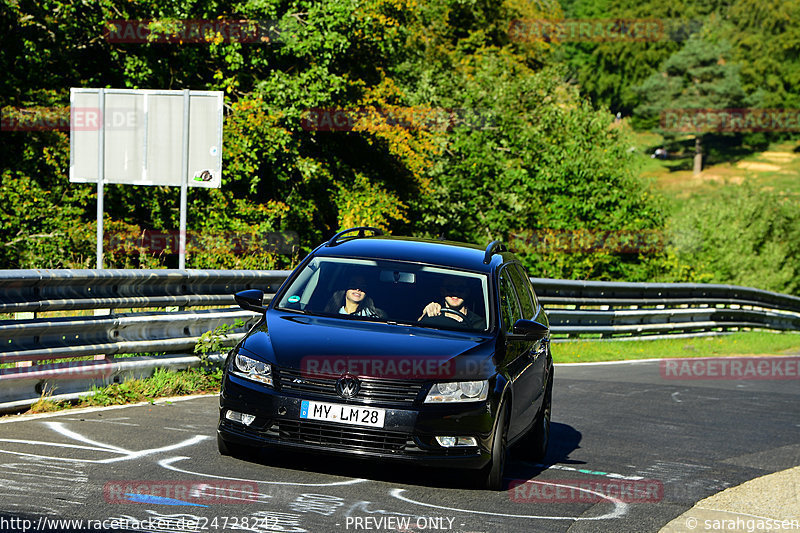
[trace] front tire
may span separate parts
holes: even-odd
[[[494,431],[490,463],[480,471],[478,486],[481,488],[495,491],[503,489],[504,484],[504,474],[508,451],[507,438],[508,408],[504,405],[498,415],[497,423]]]

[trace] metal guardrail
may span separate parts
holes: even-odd
[[[671,283],[662,284],[648,283],[582,281],[532,278],[541,302],[547,308],[554,336],[572,338],[595,336],[602,338],[650,338],[679,335],[700,335],[722,333],[748,328],[800,331],[800,297],[745,287],[715,284]]]
[[[289,274],[285,271],[199,270],[131,270],[117,269],[95,270],[66,270],[0,270],[0,313],[36,312],[70,310],[107,309],[178,306],[186,307],[234,305],[234,292],[255,287],[263,289],[265,293],[274,293]]]
[[[150,375],[158,368],[185,368],[198,365],[201,361],[191,353],[201,335],[223,324],[232,324],[238,319],[245,320],[245,326],[237,328],[220,342],[224,346],[234,345],[259,316],[235,306],[234,293],[244,289],[261,288],[268,301],[288,275],[286,271],[114,270],[0,270],[0,314],[13,314],[14,318],[0,319],[0,403],[0,412],[18,409],[34,403],[44,392],[56,390],[53,399],[71,399],[93,387]],[[165,353],[169,355],[134,358],[114,356],[143,353]],[[94,315],[75,315],[82,311],[94,311]],[[191,309],[210,306],[214,309]]]
[[[800,297],[753,288],[719,284],[675,283],[643,283],[563,280],[542,278],[531,278],[543,303],[559,306],[573,305],[578,308],[595,306],[622,307],[638,307],[665,306],[674,307],[685,305],[692,307],[713,306],[759,307],[800,313]]]
[[[57,387],[55,398],[70,398],[97,385],[150,374],[158,367],[183,368],[200,363],[190,352],[202,333],[242,318],[247,324],[231,333],[222,345],[233,345],[259,317],[234,305],[233,293],[250,288],[263,289],[268,301],[290,273],[286,271],[142,270],[0,270],[0,314],[15,315],[0,322],[0,412],[31,404],[49,387]],[[718,334],[743,329],[800,330],[800,297],[730,285],[625,283],[559,280],[532,278],[537,294],[548,311],[555,340],[570,338],[660,338],[665,336]],[[120,359],[119,354],[163,352],[169,355]],[[77,312],[94,310],[95,315],[75,316]]]

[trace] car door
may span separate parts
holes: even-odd
[[[532,364],[526,370],[525,380],[531,390],[530,399],[522,415],[529,425],[538,412],[542,401],[548,368],[546,351],[548,340],[540,339],[530,342],[526,355]],[[548,324],[543,312],[538,307],[532,286],[522,266],[516,263],[509,266],[509,273],[520,303],[522,318]]]
[[[521,337],[513,334],[513,324],[523,316],[512,278],[515,272],[513,263],[509,263],[500,269],[498,279],[499,300],[501,311],[501,324],[505,355],[504,361],[512,386],[513,395],[511,419],[509,427],[509,438],[513,438],[526,429],[530,423],[527,413],[537,391],[535,376],[531,370],[533,363],[529,354],[533,346],[532,342]]]

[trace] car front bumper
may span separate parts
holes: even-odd
[[[327,396],[296,395],[226,373],[220,397],[220,421],[217,433],[227,442],[264,447],[277,447],[331,454],[342,454],[357,457],[407,461],[426,466],[476,469],[484,467],[490,460],[491,438],[496,404],[491,397],[486,401],[462,404],[425,405],[418,400],[412,404],[400,406],[383,403],[371,403],[348,401]],[[366,427],[300,418],[300,405],[303,400],[315,400],[334,403],[384,408],[386,413],[383,428]],[[477,438],[478,446],[444,448],[436,443],[435,436],[469,436]],[[248,425],[226,419],[225,415],[228,410],[254,415],[254,421]]]

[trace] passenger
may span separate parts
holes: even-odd
[[[381,318],[385,318],[385,312],[375,306],[371,297],[367,296],[367,284],[365,279],[361,276],[351,277],[347,284],[347,289],[335,292],[326,306],[325,312],[332,314],[340,314]]]
[[[418,321],[432,317],[446,317],[461,324],[470,329],[480,330],[485,329],[485,322],[483,317],[469,310],[467,304],[470,294],[469,286],[462,280],[456,280],[450,279],[446,281],[441,290],[443,299],[443,303],[431,302],[424,307],[423,312]]]

